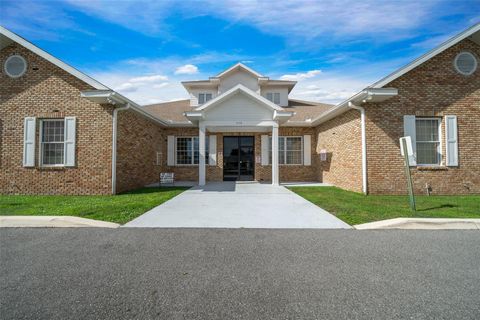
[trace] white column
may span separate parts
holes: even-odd
[[[205,138],[206,129],[205,125],[201,122],[199,124],[199,184],[200,186],[204,186],[206,182],[206,168],[205,166],[206,162],[205,155],[206,151],[205,153],[206,136]]]
[[[278,124],[273,125],[272,134],[272,185],[279,185],[279,160],[278,151],[279,147],[278,145],[279,141],[278,130]]]

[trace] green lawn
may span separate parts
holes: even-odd
[[[0,215],[51,215],[74,216],[118,223],[123,224],[139,216],[150,209],[176,196],[188,188],[176,187],[164,187],[160,188],[144,188],[112,196],[70,196],[42,195],[38,196],[28,195],[0,195]]]
[[[393,218],[404,217],[445,218],[480,218],[480,195],[454,196],[416,196],[417,212],[413,213],[410,209],[409,205],[408,196],[365,195],[358,193],[347,191],[334,187],[290,187],[289,189],[322,208],[328,211],[347,223],[352,225]]]

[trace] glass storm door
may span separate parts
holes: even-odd
[[[254,137],[250,136],[225,136],[223,142],[223,165],[224,181],[235,181],[237,180],[244,181],[254,180]]]

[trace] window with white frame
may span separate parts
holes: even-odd
[[[43,119],[40,123],[40,164],[43,166],[63,166],[65,163],[65,159],[64,155],[65,149],[65,119]]]
[[[280,136],[279,139],[279,164],[300,165],[303,163],[303,144],[302,137],[298,136]],[[272,139],[270,136],[270,151],[269,155],[270,159],[270,163],[272,163],[272,152],[271,143]]]
[[[198,136],[194,137],[176,137],[176,165],[194,165],[199,164],[199,141]],[[209,140],[206,135],[206,144],[205,153],[206,163],[208,163],[209,153]]]
[[[416,141],[417,165],[441,165],[441,144],[440,140],[441,134],[441,118],[416,118],[415,124],[416,130]]]
[[[266,94],[266,98],[272,102],[279,105],[280,103],[280,93],[278,92],[269,92]]]
[[[198,98],[198,104],[203,104],[207,102],[212,99],[212,93],[199,93]]]

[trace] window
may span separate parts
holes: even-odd
[[[212,99],[212,93],[199,93],[198,99],[198,103],[201,104],[203,104],[207,102]]]
[[[199,141],[198,137],[176,137],[176,165],[190,165],[199,164]],[[208,163],[209,153],[209,140],[207,135],[206,137],[206,144],[205,153],[206,163]]]
[[[266,96],[268,100],[269,100],[274,103],[279,105],[280,103],[280,93],[276,92],[268,92]]]
[[[303,163],[302,137],[279,137],[279,164],[300,165]],[[270,163],[272,163],[272,151],[271,136],[270,138],[270,149],[269,147],[270,153]]]
[[[64,152],[65,148],[65,123],[64,119],[47,119],[41,120],[40,135],[40,162],[42,166],[63,166],[65,162]]]
[[[441,162],[441,153],[440,138],[441,136],[440,131],[441,119],[437,118],[416,118],[416,141],[417,161],[417,165],[439,165]]]

